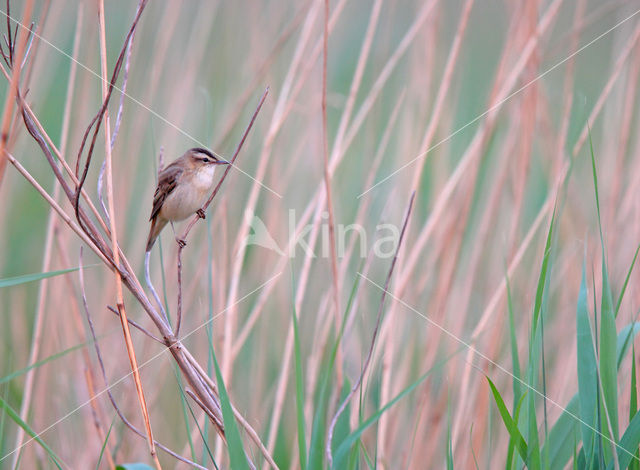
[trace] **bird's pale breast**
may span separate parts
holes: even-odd
[[[205,202],[208,196],[213,183],[215,167],[212,165],[203,168],[189,175],[183,175],[181,180],[175,188],[167,197],[160,212],[162,217],[171,221],[177,221],[185,219],[200,209]]]

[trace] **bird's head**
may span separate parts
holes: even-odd
[[[195,168],[199,168],[204,167],[211,165],[225,165],[230,163],[208,150],[203,148],[193,148],[187,151],[187,155],[189,159]]]

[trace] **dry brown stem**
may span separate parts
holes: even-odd
[[[0,183],[1,185],[6,167],[7,159],[5,152],[8,143],[10,127],[13,120],[13,112],[15,99],[18,94],[22,62],[28,40],[31,35],[31,31],[21,35],[18,42],[17,25],[15,33],[12,38],[11,30],[10,9],[10,0],[6,0],[6,16],[8,40],[8,60],[7,65],[11,64],[11,77],[0,124]],[[34,0],[27,0],[24,6],[22,24],[28,24],[33,10]],[[14,49],[17,44],[17,50]]]
[[[30,174],[5,149],[3,153],[21,172],[63,219],[116,275],[117,285],[123,285],[128,289],[156,326],[165,346],[167,346],[193,392],[210,415],[217,417],[214,423],[218,432],[223,436],[222,421],[218,399],[201,375],[205,371],[193,367],[188,359],[187,351],[168,326],[157,309],[152,306],[126,257],[118,245],[115,235],[113,204],[113,185],[108,183],[108,196],[110,200],[111,229],[102,231],[98,227],[88,215],[82,202],[85,200],[82,191],[89,169],[99,129],[107,114],[107,108],[122,65],[127,46],[144,9],[147,0],[143,0],[125,40],[107,88],[103,90],[104,101],[99,111],[93,119],[84,134],[76,165],[77,179],[72,178],[71,185],[65,178],[52,151],[51,140],[44,129],[39,124],[35,115],[25,102],[18,88],[15,94],[23,121],[29,133],[39,145],[68,201],[73,204],[78,226],[46,192]],[[123,314],[122,290],[117,287],[117,305],[124,331],[128,329],[128,321]],[[86,145],[92,128],[93,130],[82,172],[80,172],[81,156]],[[260,441],[255,432],[251,429],[246,420],[241,420],[243,427],[248,428],[253,440]],[[110,149],[106,148],[108,164],[107,169],[107,178],[111,171],[109,153]],[[207,202],[207,206],[220,188],[220,182]],[[269,461],[273,461],[261,444],[260,449]],[[259,108],[254,115],[249,128],[253,124]],[[244,141],[246,133],[237,150],[238,153]],[[132,363],[132,369],[136,372],[138,366]],[[102,219],[96,215],[96,219],[103,225]],[[106,57],[103,47],[102,58]],[[192,221],[188,230],[196,222]],[[153,449],[153,441],[148,444]],[[146,435],[150,435],[149,427]],[[261,104],[266,96],[266,91]]]

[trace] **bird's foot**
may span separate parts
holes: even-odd
[[[206,217],[204,210],[201,208],[197,210],[196,213],[201,219],[205,219]]]
[[[177,238],[176,236],[176,241],[178,245],[182,248],[184,248],[186,245],[187,244],[185,240],[181,238]]]

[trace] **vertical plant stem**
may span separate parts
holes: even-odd
[[[329,24],[329,0],[324,0],[324,21],[322,75],[322,98],[321,102],[322,114],[322,135],[323,145],[324,179],[327,205],[330,243],[331,247],[331,265],[333,281],[334,307],[334,326],[337,337],[340,326],[340,305],[339,276],[337,262],[337,256],[335,234],[335,217],[333,208],[331,186],[331,176],[329,170],[329,157],[328,142],[327,119],[327,69]],[[342,358],[341,347],[339,346],[337,351],[336,362],[338,378],[338,389],[342,381]]]
[[[28,362],[28,366],[32,366],[38,359],[44,322],[44,309],[46,302],[48,279],[43,279],[39,286],[37,310],[35,316],[32,340]],[[61,133],[61,152],[63,156],[67,143],[72,96],[77,68],[77,61],[72,59],[70,66],[70,72],[65,102],[63,122]],[[50,271],[54,231],[57,222],[54,210],[52,206],[49,215],[46,232],[45,246],[42,267],[42,272]],[[31,399],[37,368],[31,368],[26,375],[20,412],[21,419],[26,422],[31,403]],[[73,58],[77,59],[80,33],[82,22],[82,6],[78,10],[73,50]],[[24,428],[18,427],[14,449],[21,449],[24,437]],[[54,179],[53,199],[57,202],[60,192],[60,184]],[[16,468],[21,454],[20,450],[14,453],[13,460],[11,467]]]
[[[122,279],[119,270],[114,270],[116,286],[117,307],[133,375],[143,420],[145,425],[149,449],[152,458],[157,469],[161,468],[156,451],[147,407],[139,372],[138,365],[127,319],[123,296]],[[117,236],[113,191],[112,158],[110,141],[111,135],[108,109],[105,109],[104,120],[107,192],[107,200],[111,235],[112,249],[115,266],[120,266],[120,260]],[[102,85],[102,93],[103,99],[107,99],[108,89],[106,47],[104,8],[104,0],[99,0],[98,11],[100,27],[100,45],[101,69],[103,78]]]
[[[441,115],[445,108],[445,99],[452,83],[453,74],[457,61],[469,18],[475,0],[467,0],[461,14],[456,34],[449,53],[437,95],[428,126],[423,137],[418,154],[422,155],[429,151],[438,125],[441,120]],[[413,178],[412,187],[414,191],[418,190],[423,170],[425,165],[427,154],[424,159],[418,166]]]
[[[13,66],[11,72],[11,78],[5,101],[2,117],[0,124],[0,186],[5,172],[7,161],[7,157],[5,153],[9,136],[9,132],[12,120],[15,100],[18,90],[23,57],[29,36],[28,32],[18,35],[11,40],[11,21],[9,17],[9,0],[7,0],[7,9],[6,13],[9,39],[9,52]],[[31,17],[34,4],[34,0],[26,0],[22,18],[22,25],[28,24]],[[13,51],[14,45],[17,45],[17,51]]]

